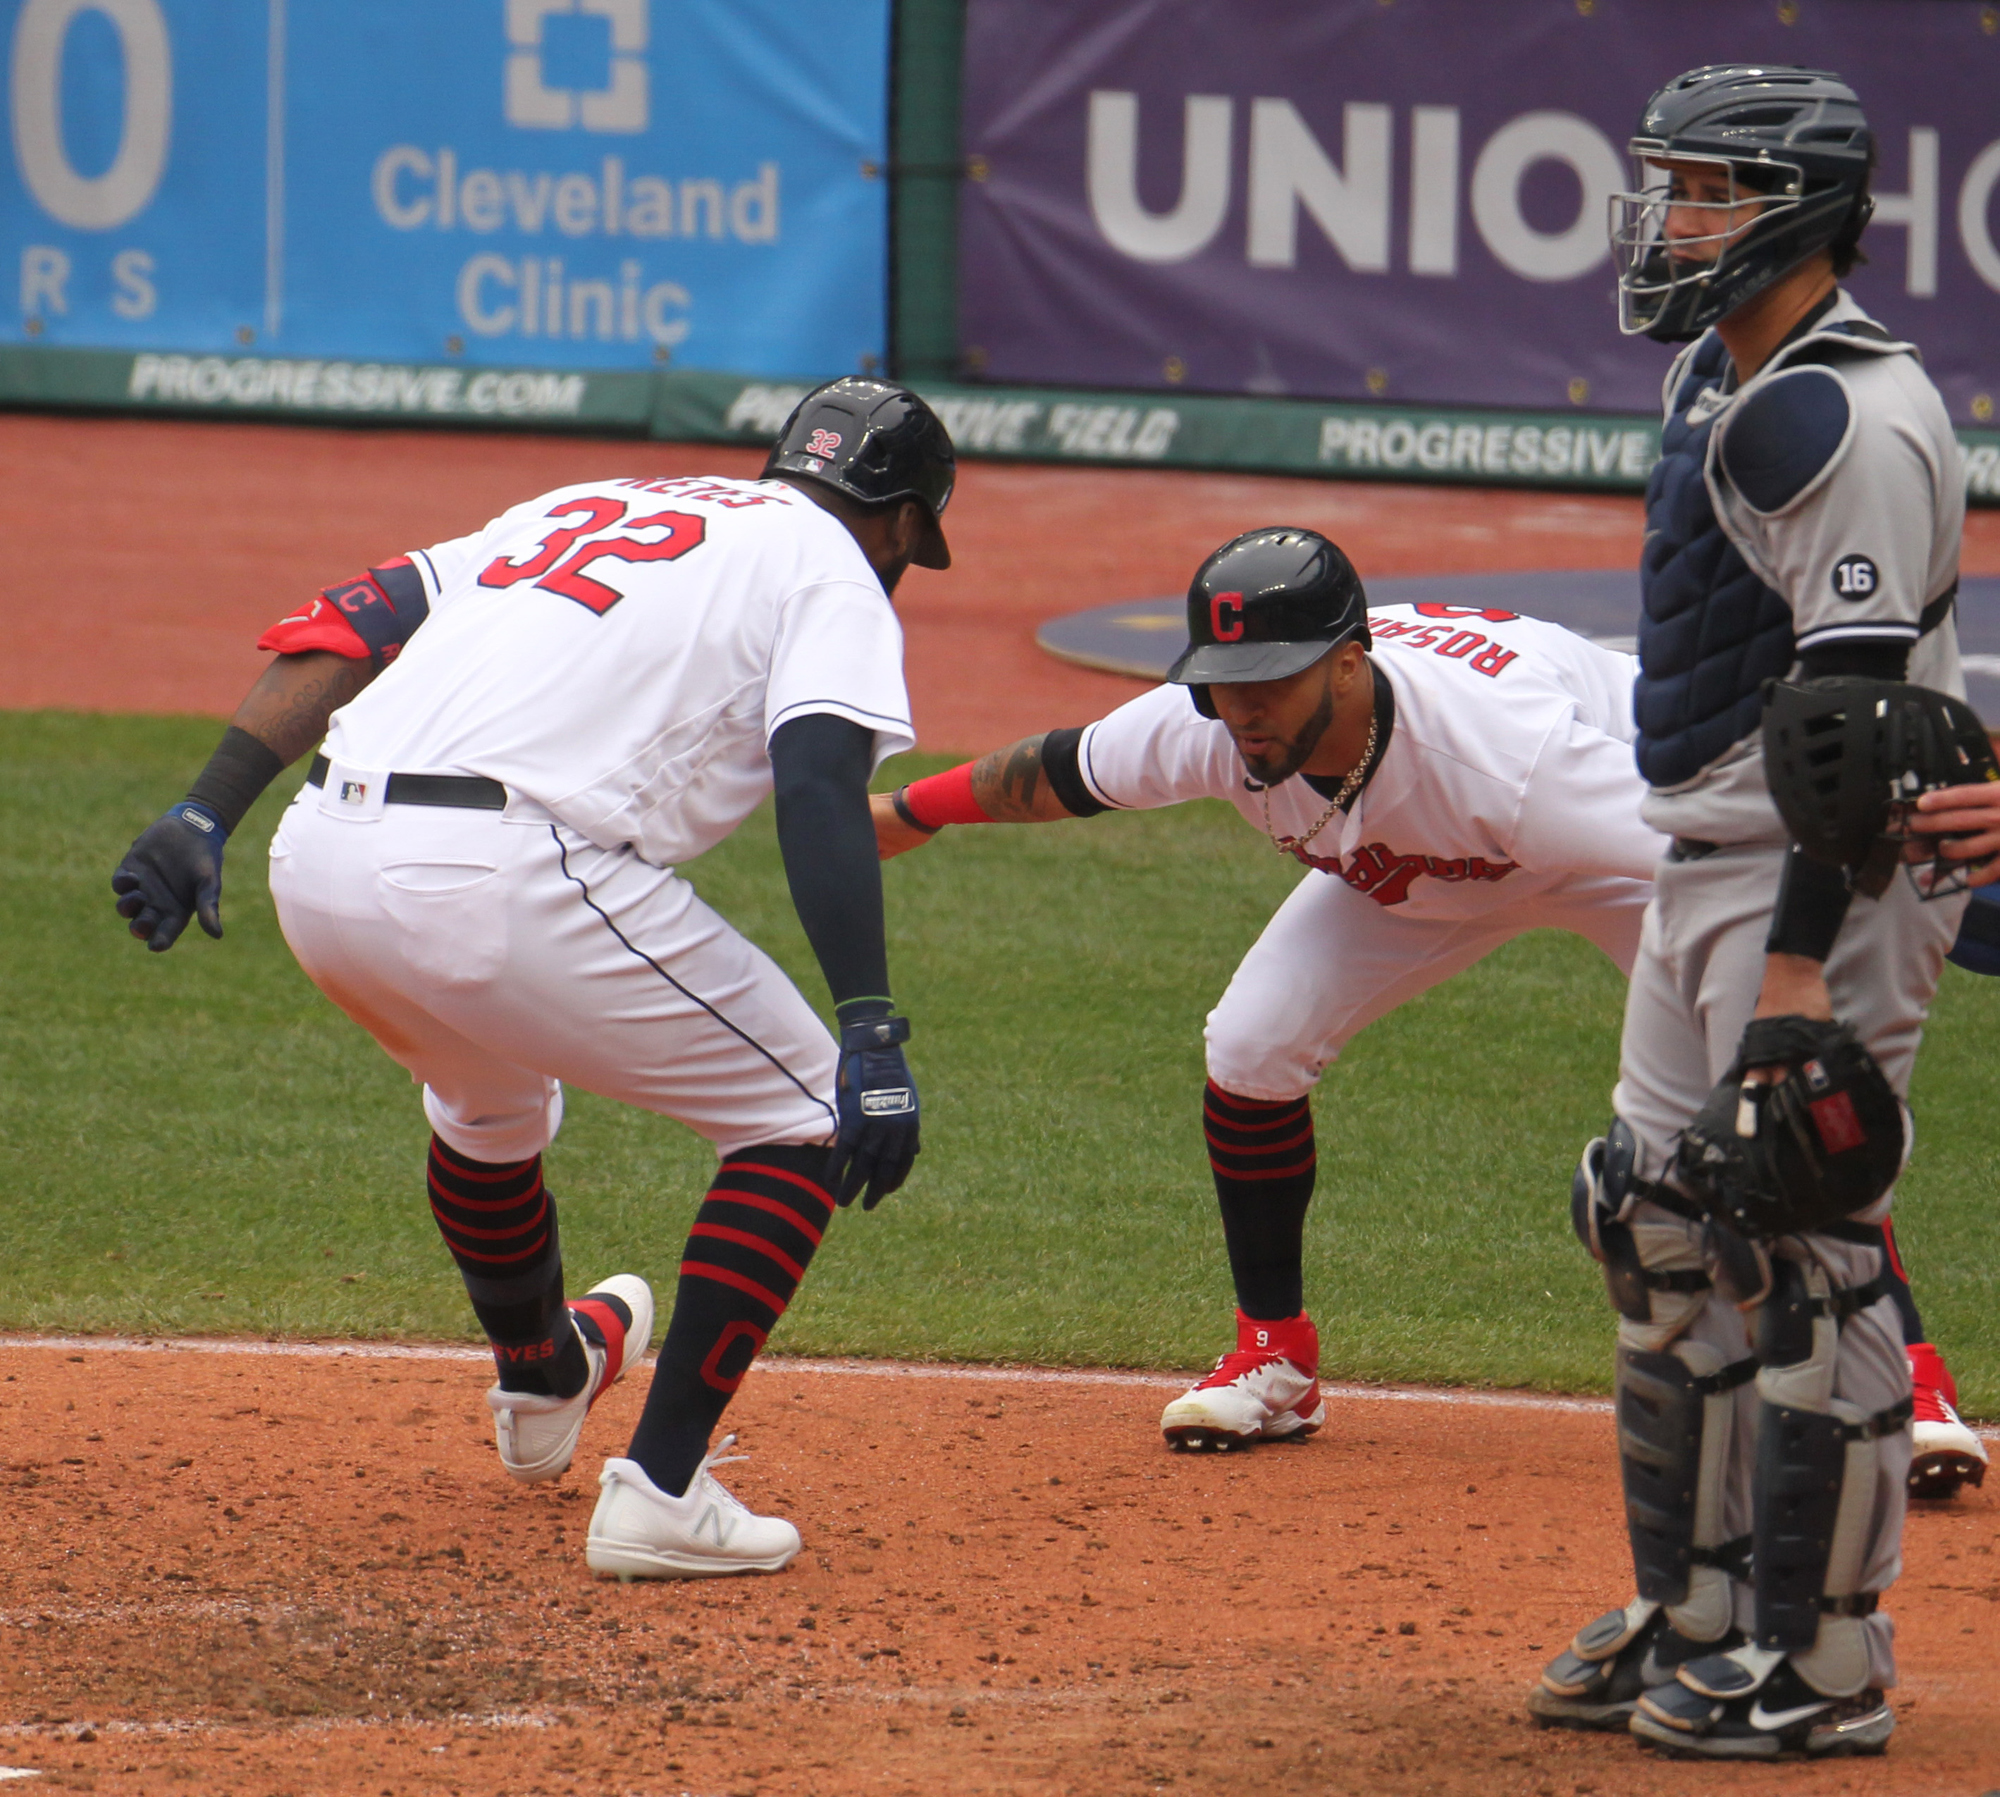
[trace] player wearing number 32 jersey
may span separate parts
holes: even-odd
[[[1212,797],[1230,802],[1275,847],[1311,869],[1272,918],[1208,1019],[1203,1121],[1238,1306],[1237,1346],[1207,1379],[1166,1408],[1161,1428],[1174,1446],[1212,1449],[1313,1433],[1323,1424],[1316,1329],[1303,1303],[1302,1230],[1316,1175],[1310,1092],[1347,1041],[1366,1025],[1529,930],[1554,926],[1585,936],[1629,973],[1663,839],[1639,819],[1640,783],[1632,760],[1634,661],[1547,623],[1502,612],[1427,605],[1367,609],[1361,582],[1337,546],[1311,530],[1267,528],[1225,544],[1198,571],[1189,593],[1190,649],[1164,684],[1084,729],[1056,730],[874,801],[878,838],[886,855],[917,846],[944,823],[1047,821]]]
[[[499,1366],[489,1399],[503,1464],[524,1482],[564,1472],[593,1399],[645,1352],[654,1306],[645,1281],[622,1274],[566,1305],[555,1204],[542,1180],[542,1155],[559,1129],[565,1082],[683,1121],[713,1143],[721,1164],[691,1231],[655,1376],[628,1454],[606,1462],[586,1556],[600,1575],[667,1577],[780,1569],[801,1545],[790,1522],[749,1513],[709,1473],[711,1432],[804,1274],[837,1203],[874,1203],[903,1183],[918,1148],[918,1105],[891,999],[867,780],[883,759],[913,743],[892,593],[907,564],[950,565],[940,525],[955,471],[948,436],[923,402],[905,389],[850,378],[806,397],[758,480],[637,478],[575,484],[512,508],[479,532],[392,561],[324,594],[262,639],[277,655],[193,791],[137,841],[113,881],[131,930],[162,950],[195,914],[217,936],[221,844],[265,784],[326,733],[271,846],[271,886],[287,941],[312,979],[420,1083],[431,1128],[428,1196]],[[837,1006],[838,1046],[792,983],[673,871],[725,838],[775,787],[779,840],[794,901]]]

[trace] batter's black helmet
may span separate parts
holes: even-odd
[[[763,478],[783,474],[818,482],[872,507],[911,498],[922,504],[927,522],[912,558],[919,566],[947,569],[952,559],[940,523],[955,484],[955,455],[949,434],[927,403],[910,389],[874,379],[849,376],[830,381],[808,393],[791,414],[764,467]]]
[[[1297,673],[1351,639],[1370,647],[1365,594],[1357,572],[1337,545],[1312,529],[1269,527],[1242,534],[1214,552],[1197,571],[1188,593],[1189,647],[1169,669],[1167,680],[1191,687],[1197,710],[1214,717],[1206,689],[1211,685],[1277,680]]]
[[[1667,342],[1688,341],[1820,250],[1851,251],[1874,208],[1868,189],[1875,156],[1874,140],[1854,91],[1832,72],[1787,66],[1711,65],[1687,72],[1649,99],[1630,145],[1639,191],[1612,197],[1612,240],[1618,270],[1621,330]],[[1714,166],[1730,175],[1730,198],[1720,202],[1673,203],[1666,162]],[[1709,213],[1717,226],[1713,232],[1668,243],[1665,226],[1669,209]],[[1754,223],[1739,237],[1737,211],[1754,205]]]

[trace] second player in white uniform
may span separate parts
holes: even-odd
[[[907,564],[950,565],[939,522],[954,476],[949,439],[921,399],[880,382],[842,380],[807,396],[758,480],[642,478],[588,482],[535,497],[472,535],[397,559],[323,595],[265,635],[277,656],[193,792],[138,840],[113,882],[132,932],[165,949],[195,912],[215,935],[222,842],[263,786],[325,730],[325,745],[271,844],[271,887],[288,943],[311,978],[421,1084],[432,1135],[427,1181],[433,1212],[495,1351],[499,1379],[489,1394],[502,1462],[525,1482],[561,1475],[593,1401],[647,1346],[653,1303],[645,1281],[623,1274],[566,1305],[556,1213],[540,1160],[560,1126],[564,1082],[679,1119],[711,1141],[721,1162],[689,1236],[655,1376],[628,1454],[607,1461],[586,1555],[600,1575],[663,1577],[780,1569],[801,1545],[789,1521],[750,1514],[709,1473],[711,1432],[802,1277],[836,1206],[864,1190],[867,1208],[903,1183],[917,1149],[917,1103],[888,989],[880,888],[865,785],[882,759],[912,744],[892,591]],[[703,903],[675,868],[723,840],[774,788],[787,880],[842,1022],[838,1046],[777,965]]]
[[[1338,547],[1311,530],[1251,531],[1211,555],[1189,589],[1190,652],[1165,684],[1082,730],[1052,731],[874,801],[885,854],[915,846],[945,822],[1040,821],[1218,797],[1310,869],[1251,948],[1207,1022],[1204,1124],[1238,1304],[1237,1344],[1209,1378],[1167,1407],[1161,1427],[1175,1446],[1214,1448],[1309,1434],[1323,1424],[1316,1329],[1303,1304],[1302,1230],[1316,1175],[1310,1092],[1346,1042],[1369,1023],[1531,929],[1557,927],[1583,935],[1629,972],[1663,839],[1640,820],[1630,698],[1634,662],[1553,625],[1499,611],[1406,605],[1367,611],[1360,581]]]

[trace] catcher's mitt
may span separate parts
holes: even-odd
[[[1850,889],[1875,898],[1886,888],[1912,839],[1906,820],[1918,796],[1944,787],[2000,780],[2000,769],[1981,720],[1964,702],[1933,689],[1897,682],[1844,677],[1766,684],[1762,731],[1767,784],[1787,831],[1809,859],[1843,868]],[[1939,837],[1921,838],[1930,875],[1915,882],[1921,896],[1932,899],[1966,888],[1967,865],[1942,858]]]
[[[1752,1020],[1732,1066],[1682,1136],[1675,1164],[1679,1179],[1710,1213],[1753,1242],[1815,1229],[1869,1207],[1887,1191],[1901,1170],[1907,1127],[1903,1107],[1874,1058],[1847,1026],[1793,1015]],[[1743,1075],[1749,1068],[1782,1068],[1773,1082],[1744,1084]]]

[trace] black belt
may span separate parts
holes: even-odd
[[[505,785],[487,777],[412,773],[389,773],[383,803],[503,811],[508,801]],[[315,754],[309,767],[307,784],[323,788],[331,766],[324,754]]]
[[[1722,845],[1704,840],[1677,836],[1672,839],[1666,858],[1670,862],[1677,864],[1704,859],[1717,852]]]

